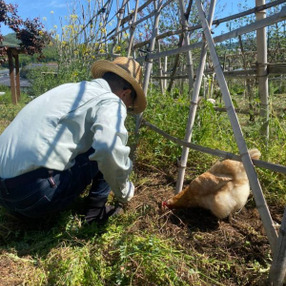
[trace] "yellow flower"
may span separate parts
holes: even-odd
[[[54,11],[50,11],[50,14],[54,14]]]

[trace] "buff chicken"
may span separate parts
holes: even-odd
[[[200,207],[208,209],[217,217],[222,219],[230,215],[230,214],[243,208],[247,201],[250,191],[249,181],[242,162],[227,159],[225,160],[216,162],[210,169],[196,178],[183,190],[170,199],[162,203],[162,207],[167,207],[171,209],[183,208]],[[261,155],[260,151],[257,149],[250,149],[249,153],[252,159],[259,159]]]

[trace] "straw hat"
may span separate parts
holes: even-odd
[[[133,59],[125,57],[117,57],[114,61],[100,60],[96,61],[92,66],[91,70],[93,78],[101,78],[105,72],[112,72],[118,75],[124,79],[131,84],[135,91],[137,95],[134,104],[134,113],[138,113],[142,112],[146,108],[147,102],[146,97],[142,88],[142,71],[141,67],[138,62]]]

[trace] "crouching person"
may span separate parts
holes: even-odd
[[[16,117],[0,136],[0,205],[17,214],[31,218],[40,218],[55,214],[65,209],[91,184],[85,218],[89,222],[106,220],[113,210],[110,206],[106,206],[107,198],[112,189],[118,201],[124,204],[130,200],[134,194],[134,184],[128,179],[132,169],[132,163],[129,157],[130,149],[127,145],[128,134],[124,124],[127,112],[140,113],[145,109],[147,102],[141,85],[142,73],[140,65],[132,59],[120,57],[112,61],[100,60],[94,63],[92,67],[93,80],[64,84],[52,89],[35,99],[22,109]]]

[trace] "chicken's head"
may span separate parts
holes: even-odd
[[[170,209],[174,208],[170,206],[169,201],[171,200],[166,200],[168,201],[163,201],[162,204],[162,208],[164,209],[168,208]]]

